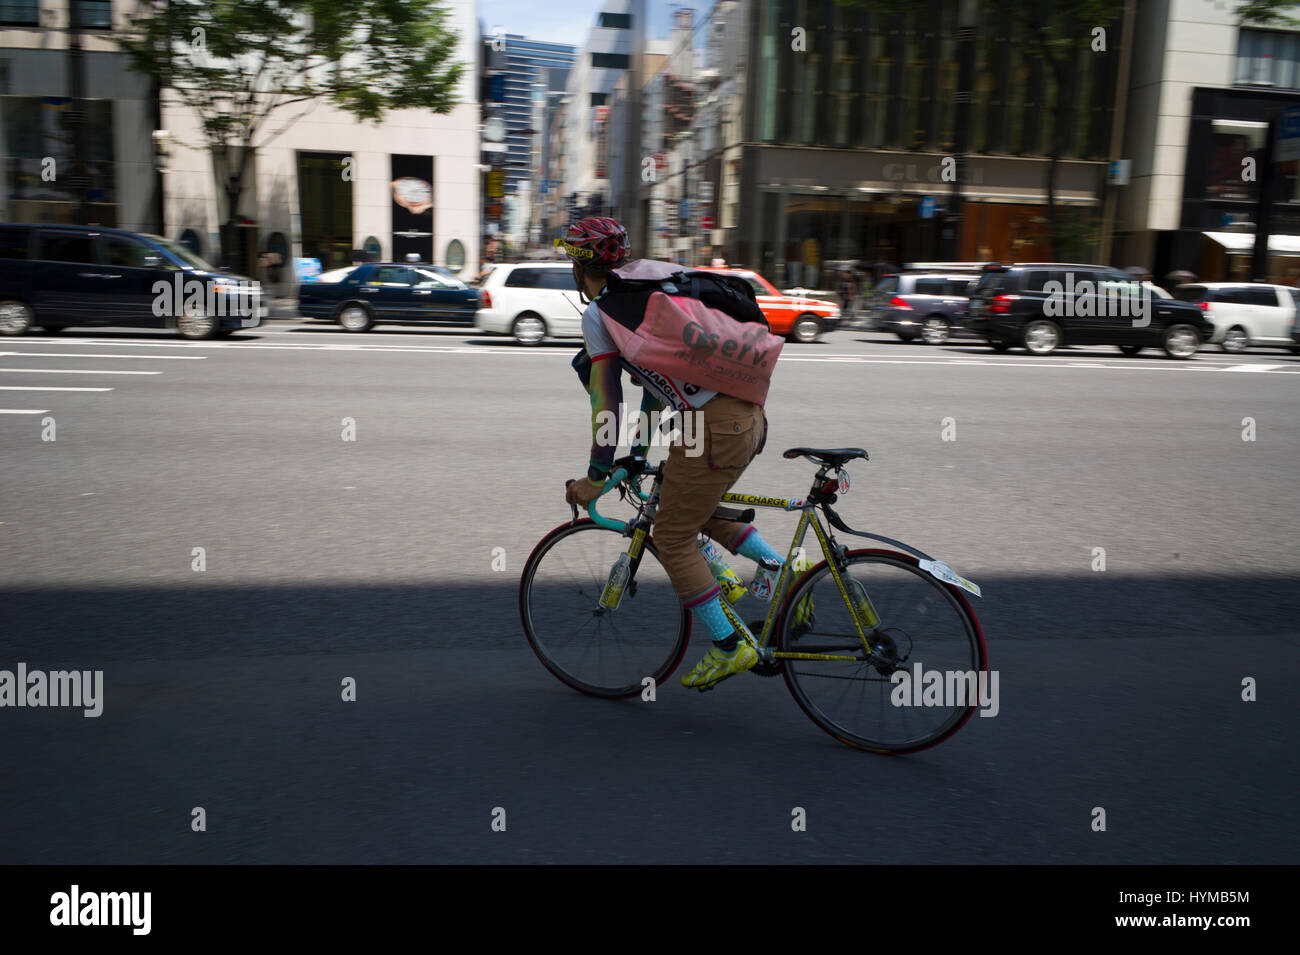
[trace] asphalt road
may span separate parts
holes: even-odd
[[[778,453],[796,444],[868,448],[838,509],[850,524],[903,540],[935,555],[984,588],[978,610],[1001,687],[1000,710],[927,752],[897,759],[855,752],[820,732],[797,708],[781,680],[742,676],[703,696],[668,682],[653,702],[602,702],[576,695],[544,671],[525,643],[514,603],[519,573],[535,540],[568,517],[562,483],[585,470],[588,409],[562,344],[527,349],[461,332],[391,329],[351,336],[308,322],[274,324],[225,342],[190,343],[152,332],[98,331],[0,341],[0,668],[104,670],[103,715],[90,720],[74,709],[0,707],[0,861],[17,863],[736,862],[1284,863],[1298,858],[1293,801],[1300,782],[1293,718],[1300,667],[1300,505],[1294,482],[1300,454],[1300,359],[1280,351],[1232,357],[1208,350],[1189,362],[1077,348],[1046,358],[999,354],[959,341],[935,349],[845,329],[814,345],[787,345],[769,400],[770,442],[738,489],[801,496],[812,469]],[[787,540],[794,520],[781,514],[760,524],[769,541]],[[1257,702],[1242,701],[1243,679],[1257,681]],[[356,703],[340,699],[344,679],[356,680]],[[206,832],[191,830],[193,808],[205,809]],[[791,830],[794,808],[806,810],[807,831]]]

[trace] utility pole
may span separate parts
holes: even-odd
[[[1275,111],[1269,123],[1265,148],[1261,162],[1255,236],[1251,264],[1252,282],[1269,282],[1268,242],[1270,237],[1274,186],[1276,180],[1274,151],[1276,147],[1279,116]]]
[[[1113,113],[1109,158],[1113,161],[1122,160],[1124,130],[1128,98],[1133,44],[1133,22],[1135,14],[1135,0],[1127,0],[1124,10],[1121,42],[1122,47],[1117,79]],[[1104,264],[1111,261],[1115,215],[1118,194],[1107,181],[1104,205],[1102,237],[1099,261]],[[1154,263],[1150,263],[1150,268],[1155,268]],[[1109,180],[1109,169],[1105,177]]]
[[[647,33],[645,19],[647,6],[645,0],[635,0],[631,5],[631,49],[627,76],[628,88],[623,170],[624,188],[622,197],[610,196],[611,206],[617,203],[624,206],[624,224],[632,247],[630,254],[635,258],[648,257],[648,234],[644,227],[641,211],[641,157],[644,146],[642,137],[643,109],[644,59]]]

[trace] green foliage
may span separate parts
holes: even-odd
[[[1246,26],[1276,26],[1300,28],[1300,19],[1282,11],[1287,10],[1295,10],[1298,5],[1292,0],[1248,0],[1238,9],[1238,24]]]
[[[143,7],[130,32],[117,38],[133,69],[172,90],[198,114],[209,146],[259,145],[269,117],[291,104],[324,99],[366,121],[377,121],[387,109],[418,108],[447,113],[455,104],[454,91],[465,67],[454,61],[457,37],[445,29],[446,12],[431,0],[357,0],[347,4],[314,0],[171,0]]]
[[[1094,261],[1103,235],[1104,225],[1103,218],[1086,208],[1058,207],[1048,232],[1052,245],[1054,258],[1060,261]]]

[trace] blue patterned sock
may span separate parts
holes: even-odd
[[[714,642],[722,642],[731,636],[735,629],[723,610],[720,599],[721,591],[716,586],[685,602],[685,606],[692,612],[697,623],[705,627]]]
[[[737,554],[759,563],[764,560],[773,560],[783,565],[785,561],[784,557],[775,551],[771,547],[752,526],[736,549]]]

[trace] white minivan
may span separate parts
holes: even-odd
[[[1290,286],[1240,282],[1190,283],[1177,286],[1173,292],[1176,299],[1199,304],[1216,330],[1206,343],[1219,344],[1226,353],[1240,353],[1251,347],[1285,348],[1300,355],[1300,347],[1293,342],[1291,334],[1300,301],[1300,289]]]
[[[581,302],[570,262],[526,262],[498,264],[485,279],[480,287],[481,303],[475,319],[476,327],[487,334],[510,334],[521,344],[534,345],[548,337],[557,338],[582,337],[581,318],[585,306]]]

